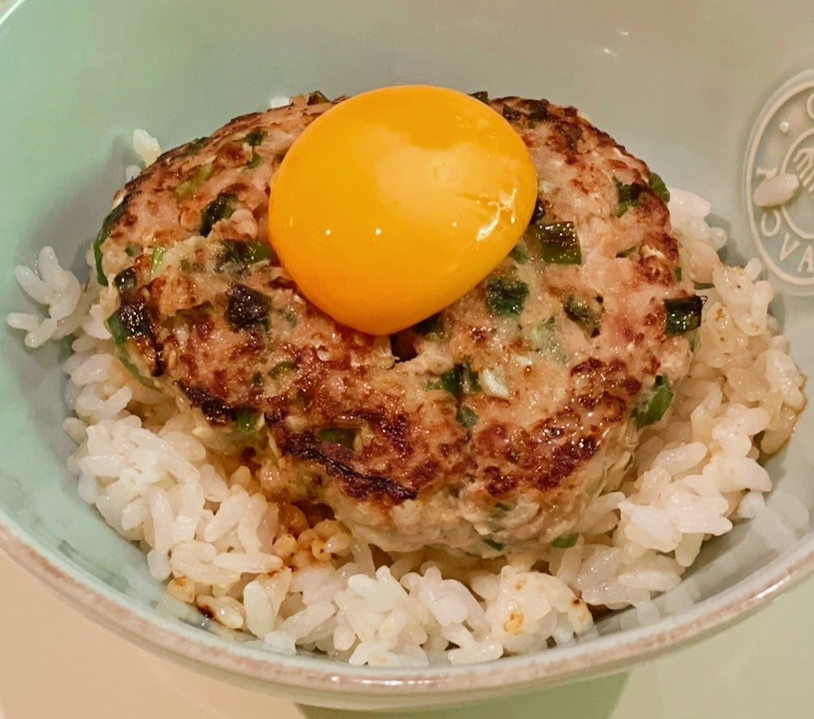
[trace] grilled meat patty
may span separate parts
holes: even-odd
[[[332,105],[317,93],[283,108],[237,118],[208,137],[167,152],[122,190],[94,245],[112,335],[131,369],[246,447],[242,456],[255,467],[264,491],[273,498],[326,505],[360,537],[389,550],[406,551],[429,545],[487,556],[548,543],[570,534],[591,498],[620,481],[641,427],[657,419],[670,401],[669,385],[688,370],[691,349],[684,330],[691,328],[700,303],[680,274],[679,253],[657,176],[574,110],[539,100],[482,98],[510,122],[528,146],[539,175],[539,202],[530,226],[514,250],[484,281],[439,314],[394,336],[370,336],[342,327],[309,303],[280,265],[267,240],[268,190],[280,162],[300,131]]]

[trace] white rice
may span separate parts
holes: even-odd
[[[227,470],[215,435],[190,413],[178,413],[164,396],[144,386],[121,365],[103,320],[105,300],[92,280],[84,292],[73,274],[61,269],[52,248],[43,248],[35,269],[17,268],[18,282],[34,301],[46,307],[47,316],[15,313],[6,318],[11,327],[25,331],[27,347],[75,334],[73,354],[63,367],[69,378],[69,406],[77,415],[65,420],[65,430],[80,445],[67,464],[78,480],[78,491],[120,535],[143,546],[150,572],[177,599],[194,604],[224,627],[254,633],[271,651],[293,653],[299,647],[321,651],[350,663],[393,666],[480,662],[569,642],[595,632],[589,606],[637,607],[623,622],[650,623],[660,616],[652,597],[668,591],[667,611],[692,604],[692,592],[680,592],[681,575],[695,560],[705,539],[728,532],[736,521],[759,516],[772,479],[758,461],[759,451],[776,452],[789,437],[804,403],[803,378],[788,355],[787,344],[767,311],[773,293],[754,259],[743,268],[724,266],[716,253],[727,239],[724,232],[706,224],[710,204],[695,195],[673,189],[670,207],[675,232],[682,244],[682,268],[696,282],[709,284],[696,353],[689,376],[675,387],[676,396],[668,416],[646,432],[624,483],[593,500],[577,527],[574,546],[549,549],[542,559],[519,555],[500,560],[455,559],[434,552],[393,555],[386,565],[336,521],[326,519],[312,526],[297,507],[274,504],[256,491],[247,467]],[[146,162],[155,151],[147,137],[141,139]],[[484,384],[500,392],[499,377],[484,378]]]
[[[90,299],[87,293],[83,293],[80,283],[74,274],[62,268],[52,247],[44,247],[39,253],[36,272],[29,267],[19,266],[15,269],[15,276],[20,286],[35,302],[48,308],[47,318],[31,313],[9,313],[6,318],[9,326],[26,332],[24,342],[27,347],[36,348],[53,339],[58,340],[73,334],[79,329],[90,306]]]
[[[150,166],[161,155],[162,151],[158,140],[143,129],[136,129],[133,134],[132,143],[134,152],[138,155],[145,167]],[[136,166],[139,171],[141,170]]]

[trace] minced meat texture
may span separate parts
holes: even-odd
[[[298,97],[290,106],[237,118],[210,136],[166,153],[122,190],[96,244],[100,278],[117,297],[109,324],[128,366],[232,437],[242,417],[252,416],[254,431],[246,436],[264,490],[270,497],[325,504],[360,537],[392,551],[432,545],[486,556],[547,543],[569,533],[592,497],[620,479],[640,430],[635,415],[656,382],[665,387],[688,371],[690,352],[687,336],[666,333],[665,301],[692,296],[690,285],[680,279],[678,248],[657,179],[647,167],[571,108],[516,97],[488,101],[522,136],[538,169],[539,199],[530,227],[513,251],[486,279],[441,313],[394,336],[375,337],[344,328],[309,303],[280,265],[267,239],[268,191],[278,166],[297,135],[332,103]]]

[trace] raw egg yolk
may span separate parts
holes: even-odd
[[[343,325],[374,335],[393,333],[417,323],[456,301],[483,279],[507,256],[529,224],[537,196],[536,170],[524,142],[503,117],[481,101],[457,91],[429,86],[403,86],[378,89],[344,100],[313,121],[292,144],[272,182],[269,207],[269,232],[272,245],[290,276],[312,303]]]

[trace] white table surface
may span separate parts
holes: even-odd
[[[227,719],[351,719],[368,714],[302,707],[268,695],[242,689],[201,676],[149,654],[96,625],[65,604],[0,552],[0,719]],[[758,614],[716,636],[616,676],[548,690],[522,698],[436,712],[422,712],[408,715],[452,719],[530,719],[535,717],[569,719],[814,719],[814,584],[814,578],[782,596]],[[12,1],[0,0],[0,15]]]

